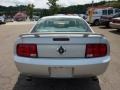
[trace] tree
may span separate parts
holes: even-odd
[[[58,0],[48,0],[47,4],[49,5],[51,14],[57,14],[59,12],[60,8],[60,7],[57,3]]]
[[[116,0],[118,1],[114,0],[110,2],[109,1],[109,6],[116,8],[120,8],[120,0]],[[106,5],[108,4],[107,2]]]
[[[34,6],[33,4],[28,4],[27,9],[27,13],[29,16],[31,20],[33,16]]]

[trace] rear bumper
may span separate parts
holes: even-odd
[[[116,29],[120,29],[120,24],[110,22],[110,27]]]
[[[73,70],[72,75],[73,76],[69,77],[69,74],[68,77],[66,77],[62,76],[62,78],[71,78],[83,77],[87,77],[96,76],[101,74],[104,73],[107,68],[108,65],[110,61],[110,56],[103,57],[99,58],[89,59],[71,58],[46,58],[36,59],[24,58],[16,56],[15,57],[15,63],[18,69],[21,73],[26,74],[32,76],[47,77],[51,77],[50,72],[51,74],[50,68],[52,67],[56,67],[60,68],[58,67],[67,68],[72,68]],[[59,75],[58,77],[56,76],[58,78],[61,78]]]

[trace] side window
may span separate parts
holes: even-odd
[[[120,11],[119,9],[115,9],[115,13],[119,13]]]
[[[102,15],[107,15],[107,10],[102,10]]]
[[[120,17],[120,13],[118,13],[118,17]]]
[[[113,13],[113,9],[109,9],[111,10],[108,10],[108,15],[114,14]]]

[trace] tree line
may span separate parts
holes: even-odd
[[[32,18],[33,15],[40,16],[40,17],[56,14],[85,14],[87,10],[87,8],[92,6],[92,4],[79,5],[75,5],[66,7],[63,7],[59,5],[56,3],[58,0],[48,0],[48,1],[47,5],[48,4],[50,8],[48,9],[44,9],[34,8],[34,5],[32,4],[26,5],[28,6],[23,5],[17,6],[11,6],[7,7],[3,6],[0,6],[0,12],[1,16],[2,14],[14,16],[18,11],[24,11]],[[120,0],[116,1],[103,1],[96,3],[94,3],[94,6],[100,6],[98,5],[105,6],[111,6],[116,8],[120,8]]]

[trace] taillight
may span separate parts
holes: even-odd
[[[113,19],[112,22],[115,23],[120,23],[120,20]]]
[[[87,58],[100,57],[105,56],[107,53],[107,45],[105,44],[87,44],[86,46],[86,50],[85,57]]]
[[[112,20],[112,23],[115,23],[115,20]]]
[[[35,44],[18,44],[16,48],[16,52],[18,56],[27,57],[37,57],[38,56],[37,49],[37,45]]]

